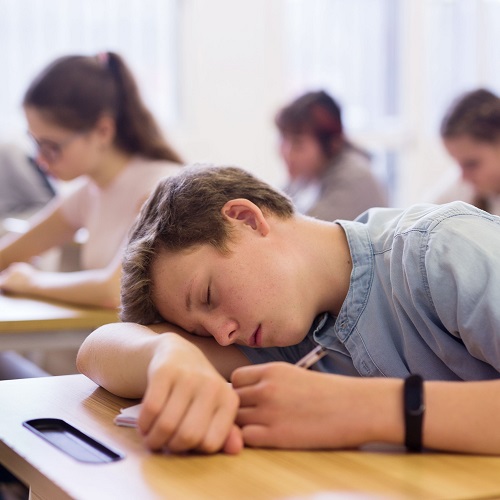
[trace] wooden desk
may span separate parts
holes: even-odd
[[[107,309],[79,307],[66,304],[23,297],[0,294],[0,350],[17,349],[42,349],[54,347],[62,348],[79,346],[90,330],[107,323],[118,321],[117,312]]]
[[[95,500],[102,499],[150,499],[161,498],[184,499],[278,499],[311,500],[321,493],[325,493],[324,499],[338,500],[345,498],[362,500],[387,498],[410,499],[445,499],[500,498],[500,458],[443,454],[408,455],[404,453],[355,451],[329,452],[304,452],[246,449],[238,456],[217,455],[211,456],[152,454],[145,449],[135,429],[114,426],[112,422],[120,408],[138,402],[115,397],[81,375],[65,376],[0,382],[0,461],[22,480],[31,485],[32,498],[56,500],[70,498]],[[21,425],[24,420],[47,417],[60,418],[109,447],[125,454],[125,459],[105,464],[85,464],[72,459]]]

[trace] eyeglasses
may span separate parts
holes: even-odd
[[[68,137],[65,141],[58,142],[47,139],[42,139],[38,140],[28,131],[27,133],[33,144],[37,153],[43,157],[47,162],[52,163],[57,161],[60,157],[65,147],[66,147],[79,136],[83,134],[81,132],[77,132]]]

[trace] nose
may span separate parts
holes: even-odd
[[[49,162],[45,156],[39,151],[38,150],[35,157],[35,161],[38,165],[41,168],[46,172],[50,171],[49,170]]]
[[[220,345],[225,346],[233,344],[237,339],[238,323],[233,319],[220,315],[216,316],[212,315],[205,319],[203,327]]]

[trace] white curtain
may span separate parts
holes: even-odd
[[[125,59],[137,78],[144,98],[164,127],[168,127],[177,117],[177,69],[178,35],[177,31],[179,10],[178,0],[0,0],[0,65],[2,77],[0,81],[0,140],[10,139],[26,129],[21,107],[22,95],[34,75],[55,58],[67,54],[93,54],[108,50],[120,53]]]
[[[451,100],[459,94],[478,86],[485,86],[500,94],[500,0],[288,0],[287,4],[287,64],[289,92],[291,96],[313,89],[324,88],[341,102],[347,132],[364,142],[374,153],[377,172],[387,182],[391,194],[402,193],[403,200],[393,200],[394,204],[405,204],[410,199],[398,186],[405,165],[422,165],[436,147],[439,123]]]

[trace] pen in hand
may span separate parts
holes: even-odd
[[[115,416],[114,423],[117,425],[131,427],[136,427],[137,423],[137,419],[142,406],[141,404],[137,404],[126,409],[122,409],[119,415]],[[298,361],[295,365],[307,369],[308,369],[328,353],[328,349],[320,345],[318,345],[311,351]]]
[[[298,361],[295,365],[306,369],[310,368],[314,364],[327,354],[328,349],[320,345],[318,345],[311,351]]]

